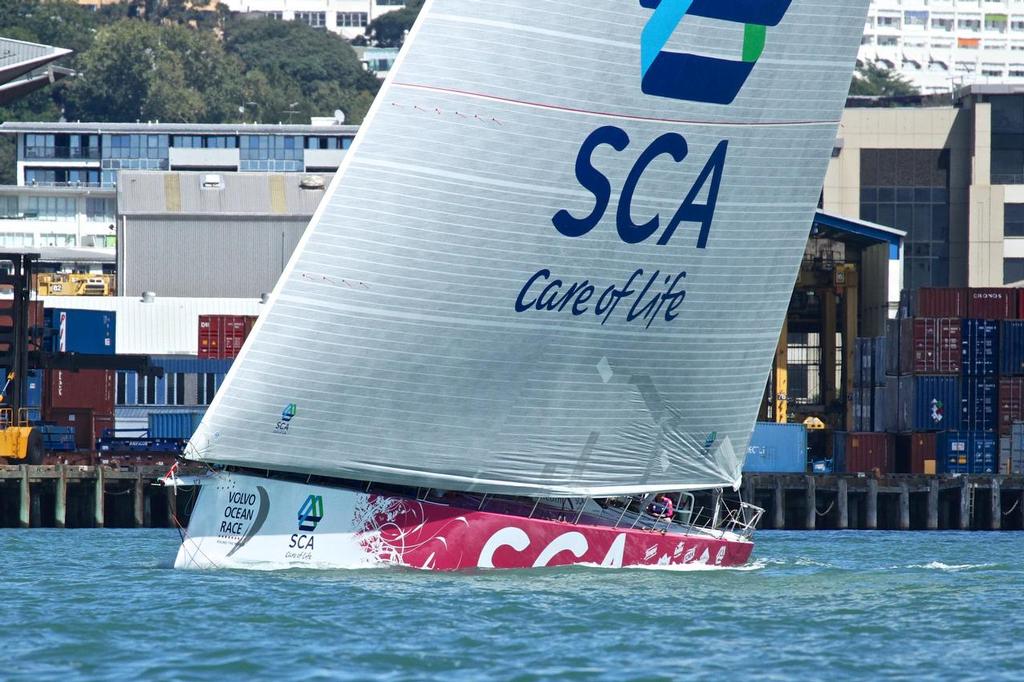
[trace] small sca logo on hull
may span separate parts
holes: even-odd
[[[277,433],[283,434],[287,433],[291,422],[297,413],[297,405],[294,403],[289,403],[282,411],[281,416],[276,425],[274,431]]]
[[[739,93],[763,52],[768,26],[778,26],[788,10],[792,0],[640,0],[641,7],[655,10],[642,32],[641,52],[642,91],[646,94],[675,99],[729,105]],[[671,37],[686,15],[690,15],[744,24],[744,36],[741,60],[736,61],[685,53],[670,52],[664,49]]]
[[[312,495],[311,493],[300,507],[297,515],[298,521],[298,530],[306,532],[310,532],[314,531],[324,515],[323,497],[319,495]]]

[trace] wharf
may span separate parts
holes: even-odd
[[[36,528],[41,527],[73,528],[132,527],[175,527],[177,521],[186,525],[194,488],[180,489],[160,485],[158,481],[167,471],[167,466],[133,466],[125,468],[100,465],[58,465],[0,465],[0,527]]]
[[[804,475],[800,474],[745,474],[742,491],[744,499],[764,508],[766,512],[760,524],[761,528],[800,530],[1024,530],[1024,476],[978,475],[950,475],[946,476],[903,474],[873,476],[865,474]]]

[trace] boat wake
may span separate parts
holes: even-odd
[[[926,564],[915,564],[907,566],[904,568],[931,570],[939,570],[949,572],[958,572],[970,570],[993,568],[997,565],[991,563],[981,564],[947,564],[937,561],[933,561]]]

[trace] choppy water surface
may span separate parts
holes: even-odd
[[[261,678],[416,679],[710,679],[724,674],[776,678],[915,678],[1022,679],[1024,675],[1024,534],[944,533],[761,533],[752,566],[742,570],[665,571],[578,568],[451,575],[387,569],[343,572],[180,572],[168,568],[178,543],[177,532],[161,530],[1,530],[0,545],[6,589],[0,610],[4,641],[0,679],[41,679],[58,677],[192,679]]]

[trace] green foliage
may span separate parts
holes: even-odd
[[[29,96],[0,111],[0,120],[57,120],[63,111],[68,120],[122,121],[155,120],[170,122],[306,122],[310,116],[326,116],[342,108],[349,122],[360,123],[379,87],[379,81],[363,69],[350,45],[336,35],[298,23],[233,16],[222,9],[211,13],[194,10],[183,0],[134,0],[91,11],[66,0],[0,0],[0,36],[74,49],[76,54],[59,62],[78,71],[79,75]]]
[[[863,66],[858,66],[853,78],[849,92],[850,96],[874,96],[878,97],[919,95],[919,91],[912,83],[893,71],[882,66],[870,62]]]
[[[368,25],[366,32],[371,42],[381,47],[401,47],[404,41],[406,33],[412,28],[423,4],[423,0],[410,0],[403,9],[389,12],[379,16]]]

